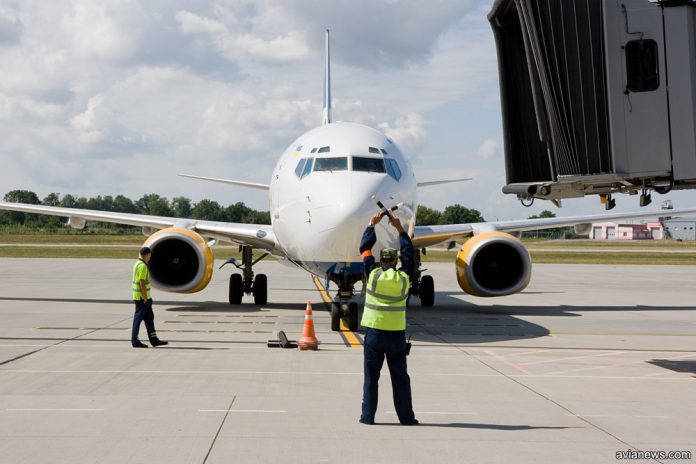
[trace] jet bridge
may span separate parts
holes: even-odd
[[[560,206],[561,199],[599,194],[609,210],[615,205],[610,195],[618,193],[641,194],[641,207],[651,202],[650,192],[668,193],[671,189],[696,189],[696,0],[651,1],[647,0],[496,0],[488,16],[497,45],[503,118],[507,183],[503,188],[504,193],[515,194],[524,202],[538,198],[552,201]]]

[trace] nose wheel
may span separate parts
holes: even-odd
[[[348,330],[354,332],[358,330],[359,324],[359,312],[358,303],[354,301],[334,301],[331,306],[331,331],[341,331],[341,320],[346,319]]]
[[[242,274],[231,274],[229,281],[229,303],[233,305],[241,304],[244,295],[253,295],[255,305],[263,305],[267,303],[267,276],[264,274],[258,274],[254,277],[253,266],[266,257],[269,253],[265,253],[255,260],[253,260],[253,249],[249,246],[239,246],[242,253],[242,263],[240,264],[233,258],[224,263],[220,268],[227,264],[232,264],[237,268],[242,270]]]

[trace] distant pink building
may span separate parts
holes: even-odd
[[[592,229],[589,238],[593,240],[660,240],[664,238],[664,234],[663,225],[659,222],[652,222],[636,224],[622,224],[610,222],[604,223],[596,223],[592,225]]]

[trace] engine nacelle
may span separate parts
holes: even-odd
[[[152,251],[152,256],[149,263],[150,278],[151,284],[155,287],[166,291],[182,293],[193,293],[204,289],[208,284],[212,276],[213,268],[213,254],[205,239],[196,232],[185,229],[172,227],[158,231],[152,235],[145,241],[144,246],[150,247]]]
[[[457,255],[456,262],[457,279],[460,286],[463,290],[472,295],[482,297],[495,297],[513,294],[521,291],[528,285],[531,275],[531,261],[529,253],[520,240],[507,233],[497,232],[488,232],[470,238],[463,246]]]

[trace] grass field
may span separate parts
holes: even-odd
[[[656,241],[636,241],[616,242],[581,240],[558,240],[542,241],[534,240],[527,243],[534,263],[665,265],[696,265],[696,242]],[[17,258],[72,258],[133,259],[137,254],[137,248],[144,242],[145,237],[141,235],[61,235],[39,234],[34,235],[12,234],[0,234],[0,257]],[[457,251],[449,251],[429,249],[423,262],[454,262]],[[226,244],[214,248],[216,259],[240,258],[236,245]],[[638,252],[631,249],[654,250]],[[594,251],[600,247],[602,251]],[[553,248],[548,251],[543,248]]]

